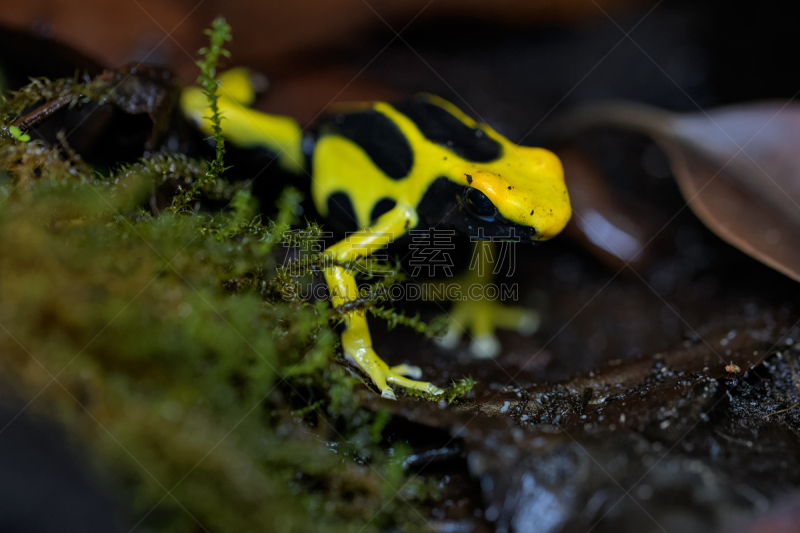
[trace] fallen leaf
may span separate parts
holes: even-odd
[[[561,124],[562,134],[571,135],[588,128],[603,127],[618,127],[650,136],[666,153],[681,191],[689,206],[705,225],[725,241],[765,264],[800,282],[800,144],[800,105],[766,102],[739,105],[686,114],[673,113],[642,104],[630,103],[601,104],[585,108],[566,118]]]

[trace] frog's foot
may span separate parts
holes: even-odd
[[[438,395],[445,391],[428,382],[416,381],[423,374],[419,367],[404,364],[390,367],[381,359],[377,355],[371,347],[358,347],[350,352],[345,345],[346,354],[356,362],[360,368],[366,372],[381,392],[382,397],[396,400],[396,396],[390,385],[394,385]]]
[[[422,371],[419,367],[412,365],[405,364],[401,364],[396,366],[390,367],[390,371],[403,376],[413,379],[418,379],[422,377]]]
[[[395,393],[387,384],[392,384],[407,388],[421,391],[436,395],[444,393],[443,390],[428,382],[416,381],[403,376],[413,373],[413,377],[421,377],[421,370],[417,367],[406,365],[398,365],[400,367],[386,368],[374,373],[370,373],[370,376],[381,391],[381,396],[390,399],[396,399]],[[401,369],[396,372],[397,368]]]
[[[448,349],[456,348],[463,334],[469,330],[471,335],[470,352],[474,357],[486,359],[496,357],[500,352],[502,347],[495,334],[496,329],[512,329],[525,336],[529,336],[536,332],[540,323],[540,318],[538,313],[532,310],[520,307],[507,306],[498,301],[482,300],[456,301],[450,315],[449,325],[446,334],[436,341],[441,346]]]

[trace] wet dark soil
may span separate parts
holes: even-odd
[[[750,309],[752,316],[710,321],[672,348],[652,354],[608,361],[594,370],[563,381],[545,378],[554,356],[537,340],[525,340],[512,333],[504,336],[507,351],[494,362],[471,362],[456,368],[480,380],[470,398],[448,406],[406,398],[394,403],[370,397],[367,404],[387,408],[404,421],[393,434],[396,440],[418,435],[412,465],[421,476],[444,477],[446,500],[432,515],[446,517],[450,531],[547,531],[701,531],[745,528],[750,521],[797,494],[800,483],[798,456],[800,412],[800,328],[787,309]],[[429,346],[385,341],[383,353],[393,362],[395,357],[420,365],[433,381],[441,383],[454,376],[454,360],[467,359],[466,350],[444,354]],[[431,429],[447,432],[447,440]]]
[[[552,242],[537,248],[518,247],[518,260],[535,266],[536,275],[512,277],[522,288],[523,299],[544,315],[542,330],[529,339],[508,331],[500,335],[505,351],[495,360],[476,360],[468,354],[468,338],[450,353],[402,332],[375,328],[379,352],[394,363],[404,361],[422,367],[425,377],[440,385],[467,374],[479,381],[469,398],[447,406],[403,398],[398,402],[368,399],[414,425],[395,434],[396,440],[444,430],[450,438],[418,443],[416,450],[418,475],[450,476],[445,503],[438,509],[453,531],[720,531],[757,529],[756,519],[781,524],[800,494],[800,332],[795,283],[746,257],[711,234],[687,212],[662,232],[662,244],[647,267],[611,269],[568,242]]]

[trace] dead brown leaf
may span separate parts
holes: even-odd
[[[678,114],[635,103],[615,103],[593,106],[577,112],[563,122],[562,129],[570,134],[592,127],[617,127],[649,135],[667,154],[680,189],[688,205],[707,227],[725,241],[765,264],[800,282],[800,136],[800,105],[778,103],[762,103],[744,104],[688,114]]]

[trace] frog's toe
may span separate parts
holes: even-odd
[[[403,376],[416,380],[420,379],[422,376],[422,368],[412,365],[405,364],[401,364],[390,368],[390,371]]]
[[[429,383],[427,392],[428,392],[435,395],[439,395],[445,393],[444,389],[442,389],[436,386],[431,383]]]
[[[418,390],[424,392],[435,394],[439,394],[443,391],[431,383],[413,380],[403,377],[396,373],[390,371],[387,377],[387,382],[404,387],[408,389]]]
[[[451,350],[457,347],[461,338],[461,328],[451,325],[443,336],[435,338],[434,341],[436,345],[447,350]]]
[[[384,398],[392,400],[397,400],[397,398],[393,390],[389,387],[386,388],[381,391],[381,396]]]
[[[520,316],[516,328],[518,333],[524,336],[530,336],[537,332],[542,321],[539,313],[532,311],[524,311]]]
[[[474,357],[482,359],[492,359],[496,357],[500,354],[502,347],[498,339],[492,334],[481,334],[474,336],[470,344],[470,352]]]

